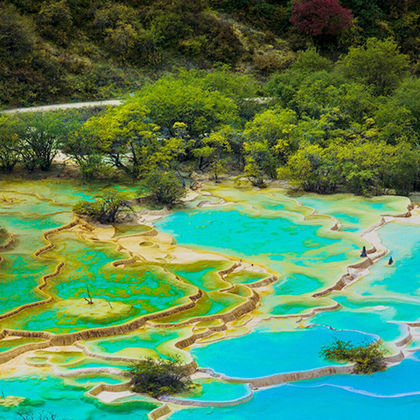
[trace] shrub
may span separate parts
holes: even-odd
[[[103,224],[107,224],[116,222],[119,215],[128,210],[132,210],[126,199],[125,194],[112,190],[106,190],[103,197],[94,202],[85,201],[81,201],[74,206],[73,210],[75,213],[89,217]]]
[[[381,346],[381,342],[375,342],[359,346],[355,346],[349,341],[345,341],[336,339],[331,345],[325,346],[321,349],[320,354],[322,356],[328,360],[333,360],[341,362],[351,362],[355,363],[354,368],[354,373],[359,374],[369,374],[386,369],[386,364],[384,358],[384,352]]]
[[[3,114],[4,115],[0,115],[0,171],[11,172],[16,164],[19,160],[20,156],[17,136],[14,129],[14,120],[7,115]]]
[[[409,64],[408,57],[400,52],[398,44],[393,39],[380,40],[373,38],[369,38],[364,46],[354,46],[350,47],[348,54],[341,59],[339,66],[344,75],[350,80],[372,85],[375,89],[377,95],[389,94],[398,86],[405,75],[406,75]]]
[[[65,115],[61,112],[50,112],[44,113],[41,112],[37,113],[27,113],[17,118],[15,125],[19,143],[19,147],[23,163],[30,172],[38,166],[43,172],[49,170],[52,164],[54,158],[58,152],[62,142],[64,141],[69,133],[70,127],[65,118]]]
[[[145,180],[145,186],[149,192],[150,197],[154,202],[171,206],[175,205],[185,194],[185,189],[180,181],[173,173],[165,171],[153,171]]]
[[[154,397],[158,397],[167,394],[174,394],[186,391],[190,389],[192,385],[187,369],[180,363],[178,359],[172,360],[168,360],[160,359],[156,360],[150,358],[140,361],[133,365],[130,370],[133,380],[133,392],[146,393]]]

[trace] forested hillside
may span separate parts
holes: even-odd
[[[287,180],[294,188],[323,193],[346,191],[367,195],[389,193],[407,194],[420,188],[420,102],[418,9],[415,1],[307,0],[279,1],[235,0],[129,0],[118,2],[76,0],[44,1],[14,0],[2,4],[0,18],[0,51],[1,57],[0,100],[4,106],[121,96],[127,98],[121,106],[104,110],[94,115],[85,112],[57,113],[0,116],[0,170],[49,171],[58,150],[71,157],[84,179],[120,177],[144,182],[149,190],[158,188],[158,196],[175,201],[194,171],[206,172],[217,181],[224,172],[263,188],[271,179]]]
[[[87,0],[6,0],[0,4],[0,103],[4,106],[24,105],[57,102],[77,99],[106,98],[126,93],[140,88],[144,82],[172,69],[176,66],[210,69],[221,63],[229,65],[234,71],[249,73],[263,81],[273,73],[286,71],[296,59],[296,52],[314,46],[326,57],[335,61],[352,47],[363,45],[368,38],[386,39],[392,38],[407,57],[407,70],[418,73],[419,31],[419,13],[417,0],[341,0],[340,4],[335,0],[124,0],[119,1]]]

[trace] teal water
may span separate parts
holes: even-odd
[[[197,400],[206,401],[232,401],[244,397],[249,394],[249,390],[246,384],[233,384],[220,381],[205,379],[200,379],[193,382],[201,387],[200,391],[192,394],[188,394],[180,397],[185,397],[185,399]]]
[[[191,212],[185,211],[180,211],[158,221],[156,225],[158,229],[171,233],[180,244],[198,245],[203,248],[217,250],[225,253],[230,252],[243,257],[250,257],[262,254],[269,254],[272,259],[282,260],[284,251],[291,253],[302,253],[306,249],[310,249],[315,242],[316,246],[325,246],[335,241],[329,238],[320,238],[315,235],[320,226],[292,224],[289,220],[280,218],[255,218],[236,210],[227,211],[211,209]],[[284,243],[288,243],[287,250],[284,249]]]
[[[288,276],[282,281],[273,285],[277,295],[299,295],[308,293],[313,292],[318,289],[322,286],[322,282],[316,278],[302,274],[297,273],[292,275]]]
[[[394,398],[403,397],[409,394],[418,394],[420,397],[420,383],[418,379],[420,374],[420,353],[416,352],[411,359],[403,360],[399,365],[391,367],[385,371],[376,373],[372,375],[337,375],[326,378],[322,378],[310,381],[307,381],[294,385],[298,387],[312,387],[321,386],[340,387],[349,391],[361,394],[366,394],[380,398],[385,397],[392,397]]]
[[[266,376],[281,373],[306,370],[334,364],[322,358],[319,353],[322,347],[330,343],[336,338],[358,342],[370,342],[375,338],[355,331],[333,331],[324,327],[315,327],[313,328],[290,331],[272,331],[261,329],[241,337],[222,341],[203,347],[193,348],[191,352],[200,366],[211,368],[217,372],[234,377],[249,378]]]
[[[386,419],[401,418],[416,418],[420,404],[420,395],[415,395],[398,398],[378,398],[355,393],[339,388],[324,386],[301,388],[290,385],[285,385],[256,392],[254,397],[250,402],[231,407],[215,408],[191,409],[179,411],[171,416],[171,420],[193,420],[202,419],[235,420],[239,419],[250,420],[262,419],[279,420],[285,419],[290,420],[315,419],[324,420],[348,420],[378,418]]]
[[[292,263],[308,267],[321,263],[334,263],[352,260],[358,257],[359,246],[353,243],[353,238],[336,237],[332,231],[327,236],[321,232],[322,227],[318,224],[298,224],[285,215],[281,217],[254,217],[238,210],[207,209],[198,211],[179,211],[159,220],[156,224],[157,228],[173,235],[179,244],[196,246],[245,258],[259,260],[263,259],[274,269],[280,268],[283,262]]]
[[[418,379],[420,372],[420,354],[416,353],[413,359],[404,360],[401,364],[371,375],[338,375],[290,384],[256,392],[254,397],[250,402],[233,407],[219,408],[190,409],[175,413],[170,419],[185,420],[207,418],[212,418],[224,420],[245,419],[258,419],[263,418],[279,420],[284,419],[321,419],[336,420],[337,418],[346,420],[376,418],[388,419],[395,418],[417,418],[420,405],[420,383]]]
[[[401,223],[394,222],[384,226],[379,230],[379,234],[384,244],[389,250],[395,262],[391,267],[387,265],[388,256],[372,268],[370,274],[361,281],[352,286],[352,290],[363,296],[380,295],[390,296],[389,295],[405,297],[410,296],[420,298],[420,240],[419,227]]]
[[[366,332],[364,333],[375,335],[386,341],[393,341],[403,336],[406,330],[405,326],[391,322],[393,319],[391,317],[392,313],[380,311],[378,312],[368,311],[358,312],[343,309],[339,311],[329,313],[325,312],[318,314],[311,319],[311,324],[318,325],[326,325],[335,329],[351,329]]]
[[[408,201],[408,199],[404,207],[397,197],[376,197],[370,199],[366,198],[362,201],[358,197],[347,194],[338,194],[330,196],[325,196],[314,194],[307,194],[296,198],[303,205],[314,209],[321,214],[332,216],[339,220],[342,224],[345,231],[360,231],[375,223],[381,215],[398,214],[405,212]]]
[[[210,266],[197,271],[189,270],[174,270],[174,273],[185,279],[190,283],[196,286],[201,288],[206,291],[217,290],[220,286],[220,281],[215,281],[215,278],[218,279],[217,273],[215,273],[215,268]]]
[[[16,379],[0,379],[0,392],[7,396],[21,396],[26,400],[17,407],[7,408],[0,406],[0,419],[9,420],[17,420],[22,418],[19,414],[33,415],[36,420],[39,416],[48,413],[54,413],[59,420],[95,420],[99,419],[112,420],[134,417],[140,419],[147,419],[147,413],[151,411],[155,406],[149,403],[141,402],[118,406],[100,404],[93,399],[84,395],[86,389],[84,388],[85,384],[81,384],[81,387],[65,385],[62,380],[50,377],[42,378],[27,377]]]
[[[389,343],[404,336],[407,328],[395,321],[418,320],[420,316],[419,290],[420,236],[418,227],[393,223],[382,228],[378,233],[396,261],[393,267],[386,267],[386,258],[372,268],[368,275],[342,291],[321,299],[310,298],[311,294],[336,281],[349,263],[359,260],[359,231],[378,221],[379,214],[403,212],[405,206],[395,198],[360,199],[341,195],[325,197],[310,195],[297,198],[301,203],[317,210],[320,216],[312,216],[308,207],[298,210],[294,199],[268,191],[255,193],[255,202],[244,193],[243,200],[221,208],[179,210],[157,222],[157,229],[173,234],[178,243],[242,258],[265,265],[280,273],[280,280],[261,294],[261,304],[252,316],[289,315],[307,312],[317,306],[341,304],[341,310],[321,313],[302,322],[296,318],[280,319],[270,322],[271,329],[260,324],[250,334],[192,348],[191,352],[201,367],[208,367],[229,376],[256,377],[315,368],[331,364],[319,356],[320,348],[337,338],[360,343],[380,338]],[[71,221],[71,206],[80,199],[94,200],[100,187],[77,185],[64,181],[53,183],[22,183],[0,184],[0,189],[19,190],[14,202],[8,202],[8,192],[0,191],[7,199],[0,203],[1,225],[18,236],[16,246],[0,253],[4,259],[0,264],[0,312],[41,299],[33,290],[42,276],[53,271],[58,261],[65,260],[66,264],[59,276],[50,281],[47,288],[59,301],[84,298],[88,286],[95,298],[126,304],[131,310],[111,319],[88,319],[82,315],[70,315],[53,305],[38,308],[12,318],[0,326],[51,331],[59,333],[119,324],[142,314],[158,311],[177,305],[198,286],[204,291],[201,307],[178,314],[167,321],[175,324],[195,316],[211,315],[229,310],[249,296],[246,285],[258,278],[246,273],[228,276],[228,280],[241,285],[232,293],[218,293],[223,283],[217,275],[224,263],[202,262],[185,266],[140,263],[130,267],[114,269],[110,262],[126,257],[109,244],[85,242],[73,234],[61,233],[54,237],[54,249],[35,259],[32,252],[44,245],[41,233]],[[223,419],[327,419],[368,418],[374,415],[387,418],[420,412],[418,377],[420,365],[417,353],[412,359],[372,376],[337,376],[285,385],[257,392],[250,402],[233,407],[208,409],[183,410],[173,415],[175,419],[200,419],[210,416]],[[145,418],[154,405],[128,399],[118,407],[107,406],[85,396],[86,388],[100,382],[117,383],[119,379],[99,375],[76,379],[77,387],[53,378],[0,379],[0,395],[22,395],[28,399],[18,408],[0,408],[0,418],[18,418],[18,409],[29,412],[50,411],[76,419]],[[154,352],[161,357],[169,357],[167,352],[180,333],[176,329],[165,331],[136,332],[129,335],[85,342],[90,350],[112,355]],[[247,386],[200,378],[201,390],[181,397],[188,399],[229,401],[247,395]],[[127,370],[128,364],[62,353],[56,356],[39,351],[30,361],[42,363],[48,359],[64,369],[111,366]],[[145,231],[145,227],[123,226],[116,229],[116,237]],[[343,224],[343,232],[329,232],[332,220],[324,215],[334,216]],[[117,187],[134,194],[139,187],[133,185]],[[6,351],[14,346],[0,341],[0,351]],[[43,197],[37,199],[26,192],[33,190]],[[246,332],[246,327],[238,327],[238,334]],[[295,329],[302,324],[313,327]]]
[[[98,375],[93,378],[87,377],[83,377],[75,379],[75,382],[84,385],[91,387],[92,387],[100,383],[112,384],[116,384],[122,382],[121,380],[117,379],[111,377],[101,376]]]

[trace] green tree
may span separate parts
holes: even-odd
[[[397,43],[391,39],[381,40],[369,38],[364,46],[350,47],[348,54],[341,59],[339,67],[349,79],[360,82],[373,85],[377,94],[388,94],[396,88],[407,73],[408,67],[408,57],[400,52]]]
[[[174,79],[171,75],[160,79],[153,84],[148,84],[137,93],[136,97],[129,102],[147,108],[149,112],[148,115],[151,121],[160,126],[165,135],[172,134],[172,128],[176,122],[182,122],[186,124],[188,128],[188,133],[192,138],[197,139],[206,135],[217,129],[220,125],[227,124],[234,124],[239,122],[238,115],[238,110],[233,100],[229,98],[217,91],[211,91],[192,84],[187,84],[181,79]]]
[[[406,195],[417,189],[420,183],[420,149],[410,144],[401,142],[390,150],[390,156],[387,160],[386,173],[386,183],[388,187],[395,189],[397,194]]]
[[[32,170],[37,167],[44,171],[49,170],[53,160],[57,153],[61,144],[66,138],[69,132],[69,127],[66,121],[64,114],[60,112],[47,112],[45,113],[26,113],[18,117],[15,125],[17,134],[19,141],[19,150],[22,156],[22,160],[28,170]]]
[[[341,75],[335,72],[322,71],[310,74],[304,78],[296,92],[294,100],[296,108],[301,114],[306,114],[312,117],[319,118],[323,113],[327,112],[336,105],[340,97],[339,87],[340,88],[344,81]]]
[[[279,99],[282,106],[294,108],[294,101],[296,93],[304,80],[314,73],[325,74],[331,71],[333,67],[333,63],[319,54],[315,48],[310,48],[306,50],[298,52],[297,59],[289,69],[282,73],[274,73],[265,85],[264,89],[267,96],[273,96]]]
[[[22,63],[31,57],[35,47],[35,40],[36,38],[34,28],[32,23],[28,18],[21,16],[13,6],[5,4],[5,2],[0,5],[0,59],[5,66],[6,62],[12,62],[13,64]]]
[[[92,23],[96,37],[102,40],[105,48],[109,53],[119,61],[126,62],[138,62],[143,58],[141,52],[141,38],[145,31],[138,19],[138,14],[135,9],[126,4],[107,1],[103,6],[95,10],[94,19]]]
[[[14,126],[15,120],[3,113],[0,117],[0,170],[8,172],[11,172],[20,158],[20,153],[17,134]]]
[[[97,148],[107,155],[115,167],[122,170],[133,178],[137,178],[141,175],[144,175],[144,165],[148,166],[151,163],[147,161],[147,151],[151,144],[157,141],[157,137],[159,134],[159,127],[147,119],[148,111],[145,107],[135,102],[131,102],[124,105],[109,109],[101,115],[93,117],[86,121],[85,126],[86,134],[94,137]]]
[[[376,99],[373,94],[373,90],[371,86],[356,82],[352,82],[350,83],[345,83],[339,86],[337,90],[337,94],[334,98],[334,101],[330,103],[331,106],[335,106],[339,108],[347,122],[348,123],[354,122],[362,123],[364,119],[374,114],[377,106]]]
[[[100,198],[94,202],[86,201],[81,201],[73,207],[73,211],[78,214],[86,216],[95,220],[103,224],[108,224],[116,222],[121,214],[132,210],[128,202],[127,194],[122,193],[112,189],[105,190]]]
[[[144,185],[148,192],[149,196],[155,203],[164,205],[173,206],[179,202],[185,195],[185,189],[181,182],[173,172],[161,170],[154,170],[149,173],[149,175],[145,178]]]
[[[402,141],[409,142],[414,144],[418,142],[418,136],[415,130],[416,121],[410,110],[405,107],[398,104],[395,99],[391,99],[380,105],[375,114],[375,120],[385,141],[390,144],[395,144]]]
[[[305,73],[296,71],[289,69],[281,73],[274,73],[265,85],[264,90],[266,96],[273,98],[273,101],[278,103],[284,107],[296,109],[295,104],[295,95],[302,81],[306,77]]]
[[[403,106],[407,108],[415,119],[415,129],[420,137],[420,78],[410,78],[405,80],[404,80],[395,92],[393,97],[395,101],[399,106]]]
[[[243,134],[249,143],[256,142],[266,143],[271,150],[272,156],[267,162],[267,174],[271,176],[275,176],[275,169],[272,165],[275,161],[284,162],[287,160],[287,156],[297,148],[297,142],[293,136],[297,123],[297,117],[295,112],[289,109],[269,109],[259,114],[255,115],[254,119],[246,124]]]
[[[344,147],[341,146],[337,154],[337,161],[342,169],[342,178],[348,190],[357,194],[368,195],[373,194],[375,195],[384,193],[385,182],[384,181],[390,148],[385,142],[366,142],[359,140],[348,144]]]
[[[250,119],[257,111],[261,106],[257,98],[260,90],[260,85],[255,78],[251,76],[230,71],[228,65],[221,65],[210,71],[202,70],[191,70],[179,69],[176,78],[182,80],[187,84],[196,86],[206,90],[220,93],[232,99],[238,107],[238,111],[241,118]]]
[[[56,0],[49,0],[42,3],[39,13],[38,20],[42,35],[60,45],[64,45],[67,43],[72,32],[72,26],[73,22],[71,10],[66,0],[54,1]]]
[[[245,161],[244,174],[253,185],[262,188],[266,186],[264,178],[267,174],[267,172],[272,173],[274,164],[272,161],[272,152],[266,140],[262,141],[247,141],[243,143]]]
[[[233,129],[229,126],[226,126],[204,138],[202,141],[203,147],[195,149],[194,154],[201,159],[199,166],[201,169],[207,166],[210,166],[212,172],[215,180],[218,181],[218,177],[224,170],[224,156],[232,151],[228,138],[233,133]]]
[[[63,151],[72,157],[80,169],[82,177],[86,180],[89,180],[106,177],[110,175],[110,167],[105,161],[105,155],[101,148],[98,146],[96,137],[91,135],[91,133],[82,126],[74,130],[71,135],[68,136],[63,146]]]
[[[331,71],[333,68],[333,62],[327,58],[320,55],[318,51],[313,47],[311,47],[306,50],[300,51],[298,52],[296,60],[291,67],[293,71],[305,73],[311,73],[321,71]]]
[[[302,188],[306,191],[321,193],[331,193],[335,191],[340,180],[339,170],[335,161],[335,155],[332,150],[324,149],[318,145],[305,144],[299,150],[289,157],[286,165],[278,168],[277,173],[279,179],[285,179],[291,181],[293,187]]]

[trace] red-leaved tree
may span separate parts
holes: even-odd
[[[293,0],[292,13],[290,21],[300,32],[316,37],[323,35],[329,35],[336,36],[341,34],[351,23],[353,19],[352,11],[348,9],[343,8],[337,0]]]

